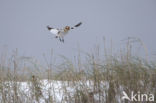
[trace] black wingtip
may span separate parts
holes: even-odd
[[[80,22],[73,27],[79,27],[82,23],[83,22]]]
[[[47,29],[49,30],[53,29],[48,25],[47,24]]]

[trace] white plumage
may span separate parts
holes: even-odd
[[[50,32],[55,35],[58,36],[58,34],[59,30],[55,29],[51,29]]]

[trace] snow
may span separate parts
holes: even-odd
[[[13,90],[15,86],[16,87],[18,88],[17,91],[18,96],[20,97],[23,103],[31,102],[34,103],[50,103],[50,101],[53,101],[55,103],[70,103],[67,101],[70,101],[72,97],[73,99],[75,95],[78,91],[88,94],[86,93],[91,92],[89,93],[93,92],[94,88],[94,86],[93,81],[89,80],[85,81],[71,81],[73,82],[68,81],[64,81],[46,80],[39,80],[35,83],[37,84],[32,84],[34,83],[30,81],[24,82],[6,82],[3,84],[8,85],[8,86],[5,91],[9,93],[9,90],[11,90],[11,94],[7,94],[8,96],[8,98],[13,98],[15,91]],[[103,98],[107,97],[106,96],[105,91],[107,91],[109,87],[109,83],[107,82],[102,82],[101,85],[103,95],[101,96],[105,96]],[[96,92],[94,96],[95,100],[97,99],[98,100],[100,95],[99,95],[98,91]],[[120,96],[115,97],[120,101]],[[0,97],[1,101],[2,99],[2,93]],[[39,97],[37,100],[36,93],[38,96]],[[103,99],[100,101],[104,101]],[[34,90],[36,89],[37,91]],[[72,103],[75,101],[71,102]],[[36,94],[34,94],[35,92]],[[35,87],[37,88],[34,88]]]

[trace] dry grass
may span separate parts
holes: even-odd
[[[31,103],[35,102],[40,103],[40,102],[49,103],[57,103],[55,91],[53,82],[49,87],[48,90],[44,90],[42,82],[39,80],[47,79],[48,81],[53,80],[59,81],[63,81],[61,85],[61,90],[63,91],[61,101],[63,103],[120,103],[118,102],[124,103],[128,103],[128,101],[121,101],[117,98],[121,98],[123,89],[127,93],[129,93],[132,91],[137,92],[139,91],[145,93],[153,93],[156,97],[156,64],[143,59],[139,57],[133,56],[131,52],[131,43],[128,38],[127,46],[125,47],[126,51],[124,52],[122,51],[120,55],[114,57],[111,48],[109,52],[105,47],[104,50],[104,54],[100,53],[100,47],[98,46],[95,47],[95,53],[89,53],[85,54],[85,60],[81,61],[80,52],[77,58],[76,63],[63,56],[63,62],[59,65],[56,66],[52,65],[51,61],[46,61],[48,67],[44,67],[38,64],[34,61],[28,62],[28,60],[24,61],[18,54],[17,49],[10,58],[7,58],[5,54],[2,53],[0,58],[0,99],[1,103]],[[27,81],[29,89],[27,94],[20,89],[21,85],[20,82],[24,82],[22,81]],[[45,91],[49,94],[45,97],[43,91]],[[69,88],[73,88],[73,91],[69,90]],[[53,94],[50,92],[53,91]],[[147,53],[147,49],[145,52]],[[42,99],[42,101],[39,100]]]

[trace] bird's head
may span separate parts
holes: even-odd
[[[70,28],[71,27],[67,26],[66,25],[65,30],[69,31],[67,30],[70,30]]]

